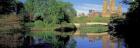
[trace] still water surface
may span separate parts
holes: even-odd
[[[125,48],[125,45],[123,41],[121,40],[116,39],[112,40],[111,39],[109,35],[75,35],[70,38],[74,40],[70,40],[70,42],[75,41],[75,48]]]
[[[116,38],[114,38],[112,39],[109,34],[102,34],[98,33],[100,34],[93,34],[95,33],[88,35],[84,34],[80,35],[71,35],[69,40],[66,45],[66,48],[125,48],[125,44],[123,40],[119,40]],[[39,42],[35,41],[36,43],[37,44],[45,42],[42,40],[43,41],[39,40]],[[47,48],[49,47],[45,47],[43,48]]]

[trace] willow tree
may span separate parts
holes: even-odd
[[[62,0],[27,0],[25,4],[25,8],[27,11],[28,12],[31,14],[33,15],[31,16],[40,16],[48,23],[54,23],[58,22],[59,17],[60,18],[64,18],[64,13],[68,13],[66,14],[70,16],[75,16],[72,14],[76,14],[75,10],[73,9],[71,4],[69,3],[62,2]]]

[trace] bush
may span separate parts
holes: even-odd
[[[113,35],[114,37],[121,38],[124,36],[122,35],[120,35],[124,32],[125,26],[126,28],[127,23],[125,19],[125,17],[121,17],[113,16],[115,17],[111,17],[111,19],[109,23],[109,31],[110,35]]]

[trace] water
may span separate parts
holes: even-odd
[[[103,36],[105,35],[101,36],[103,35],[99,36],[95,35],[97,36],[92,35],[86,36],[80,36],[78,35],[74,36],[70,39],[74,39],[70,41],[75,41],[76,43],[75,44],[75,48],[125,48],[124,43],[123,41],[117,40],[111,40],[109,36],[110,35],[108,35]]]
[[[78,37],[74,37],[74,39],[76,42],[76,48],[102,48],[102,40],[98,39],[93,40],[93,41],[88,38],[89,37],[84,37],[76,36]]]
[[[110,35],[106,34],[100,34],[100,32],[97,36],[97,34],[92,34],[88,35],[84,34],[80,35],[70,35],[70,39],[69,39],[66,37],[61,36],[58,38],[57,39],[61,38],[61,41],[65,41],[68,40],[68,41],[64,46],[63,44],[63,48],[66,44],[66,48],[125,48],[123,40],[119,40],[116,38],[112,39],[111,40]],[[35,44],[41,44],[45,41],[40,39],[41,38],[36,38]],[[49,47],[45,47],[43,48],[47,48]]]

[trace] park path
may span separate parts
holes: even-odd
[[[103,32],[105,33],[85,33],[85,35],[108,35],[108,32]],[[74,35],[81,35],[83,33],[77,32],[75,32]]]
[[[81,24],[92,25],[97,25],[95,24],[102,25],[108,25],[108,23],[98,22],[92,22],[90,23],[75,23],[73,24],[77,27],[80,27]]]

